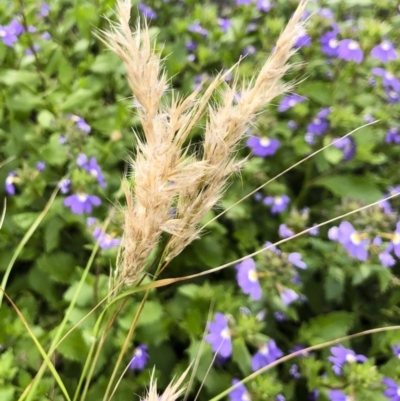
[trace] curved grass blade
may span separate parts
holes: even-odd
[[[28,323],[21,312],[9,296],[5,292],[2,288],[1,291],[10,303],[23,323],[28,333],[32,339],[39,351],[43,358],[46,365],[49,369],[64,395],[64,396],[67,401],[71,401],[71,400],[62,380],[59,375],[47,354],[30,328]]]
[[[48,212],[55,199],[56,196],[59,190],[59,186],[57,186],[43,210],[29,229],[26,233],[17,247],[7,267],[2,280],[1,285],[1,289],[5,290],[10,273],[16,260],[20,254],[26,244],[29,240]],[[0,292],[0,308],[1,308],[3,297],[4,292]]]
[[[367,335],[372,334],[388,331],[400,330],[400,326],[398,325],[396,326],[383,327],[372,329],[366,330],[361,332],[346,336],[319,344],[305,348],[287,355],[273,362],[251,374],[242,380],[221,393],[209,400],[210,401],[218,401],[229,394],[233,390],[241,385],[246,383],[250,381],[261,374],[282,363],[292,359],[305,353],[317,350],[345,341],[355,338]]]

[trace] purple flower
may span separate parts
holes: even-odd
[[[29,48],[25,50],[25,54],[28,56],[32,56],[34,53],[34,52],[36,53],[40,50],[40,46],[36,44],[33,44],[32,48]]]
[[[315,137],[316,135],[312,133],[308,132],[307,132],[304,137],[306,143],[310,145],[311,146],[315,144]]]
[[[79,117],[75,120],[75,121],[78,128],[82,131],[88,134],[89,133],[91,132],[91,128],[86,122],[83,118]]]
[[[367,247],[369,244],[369,240],[365,238],[355,230],[351,223],[344,221],[338,226],[337,239],[339,241],[352,257],[359,259],[361,261],[366,261],[368,257]]]
[[[9,195],[15,195],[16,190],[14,184],[16,180],[16,172],[14,171],[8,174],[5,181],[5,192]]]
[[[218,18],[218,23],[220,28],[222,32],[226,33],[227,32],[230,27],[231,29],[232,24],[231,20],[226,18]]]
[[[387,132],[385,138],[385,142],[388,144],[394,143],[399,144],[400,142],[400,134],[397,128],[390,128]]]
[[[243,47],[242,54],[242,55],[246,56],[247,55],[251,55],[256,53],[257,49],[253,45],[249,45],[244,48]]]
[[[302,257],[300,253],[296,252],[295,252],[288,254],[288,259],[290,263],[291,263],[297,267],[302,269],[306,269],[307,267],[306,263],[303,260],[302,262]]]
[[[208,326],[209,333],[206,337],[206,341],[211,345],[213,352],[218,352],[222,357],[227,358],[231,355],[232,351],[231,333],[228,324],[227,318],[223,314],[219,312],[215,314],[214,321],[209,323]]]
[[[348,161],[352,159],[355,155],[356,151],[356,146],[354,141],[349,137],[344,137],[346,138],[335,138],[331,141],[333,142],[337,141],[332,145],[335,147],[343,151],[343,161]]]
[[[60,191],[62,194],[66,194],[70,189],[71,180],[69,179],[64,179],[59,182]]]
[[[188,29],[190,32],[197,33],[205,37],[208,35],[208,30],[204,28],[200,25],[199,21],[196,21],[188,27]]]
[[[254,194],[254,199],[259,202],[260,201],[263,199],[263,196],[261,192],[258,192]]]
[[[332,107],[325,107],[319,111],[317,115],[317,118],[327,118],[331,112],[332,111]]]
[[[392,346],[391,347],[392,351],[396,358],[400,359],[400,344],[396,344]]]
[[[400,387],[393,379],[389,378],[384,378],[383,380],[382,378],[382,383],[387,386],[387,388],[384,392],[385,397],[390,399],[390,401],[400,401]]]
[[[288,288],[283,291],[280,294],[282,302],[287,306],[299,299],[300,296],[292,289],[291,289]]]
[[[139,11],[142,13],[145,18],[154,19],[156,19],[157,15],[155,11],[153,9],[146,5],[142,3],[139,3],[138,6]]]
[[[393,257],[389,252],[385,251],[381,253],[380,252],[379,257],[380,261],[383,266],[390,267],[394,266],[396,263],[395,259]]]
[[[338,55],[339,42],[337,39],[337,32],[333,31],[329,31],[324,34],[323,34],[320,39],[321,47],[321,52],[330,57],[337,57]]]
[[[290,353],[292,353],[300,351],[305,349],[305,346],[298,344],[297,343],[290,351]],[[307,351],[305,351],[300,354],[301,357],[306,357],[310,355],[311,354]]]
[[[100,167],[97,163],[96,159],[93,156],[89,161],[89,162],[85,169],[94,177],[96,178],[100,186],[105,187],[108,185],[106,184]]]
[[[291,120],[289,122],[288,120],[287,126],[289,129],[294,130],[298,128],[298,124],[295,121]]]
[[[371,57],[378,59],[383,63],[386,63],[391,60],[397,60],[397,56],[396,51],[393,45],[390,41],[386,40],[385,39],[382,43],[374,47],[371,51]]]
[[[266,12],[270,11],[273,6],[273,4],[268,0],[257,0],[256,5],[256,9],[260,11]]]
[[[270,242],[268,240],[264,245],[264,247],[269,247],[268,250],[269,251],[270,251],[278,255],[282,254],[282,252],[275,246]]]
[[[346,394],[339,390],[331,390],[328,394],[329,397],[331,401],[351,401],[351,400]]]
[[[273,196],[268,196],[264,198],[263,203],[266,205],[272,205],[271,209],[271,213],[274,214],[281,213],[287,209],[289,202],[290,204],[290,199],[287,195],[283,195],[281,196],[277,196],[271,197]]]
[[[146,345],[140,345],[134,349],[133,355],[133,359],[131,360],[129,368],[132,370],[140,370],[140,371],[144,369],[147,363],[148,358],[147,347]]]
[[[87,156],[85,154],[81,153],[80,153],[77,158],[77,165],[80,167],[85,168],[87,166],[88,162],[89,161]]]
[[[317,135],[321,135],[325,133],[329,127],[329,124],[325,119],[315,118],[307,127],[307,132],[310,133]]]
[[[249,5],[254,1],[252,0],[236,0],[236,5],[240,6],[241,5]]]
[[[278,108],[278,112],[282,112],[286,111],[300,103],[304,102],[306,99],[303,97],[297,94],[290,94],[292,95],[285,96],[280,102]]]
[[[282,224],[279,226],[278,233],[281,238],[288,238],[294,235],[294,233],[286,224]]]
[[[286,401],[286,399],[282,394],[278,394],[275,399],[275,401]]]
[[[275,310],[274,315],[275,319],[278,321],[284,321],[286,320],[286,316],[283,313],[276,311]]]
[[[328,8],[322,8],[318,10],[318,15],[322,16],[324,18],[329,19],[333,19],[334,17],[334,13]]]
[[[304,47],[309,47],[311,44],[311,38],[304,29],[300,31],[294,44],[293,47],[297,48]]]
[[[46,3],[42,3],[38,12],[39,15],[43,17],[45,17],[49,15],[50,9],[50,5]]]
[[[337,57],[344,60],[349,61],[353,61],[358,64],[362,62],[363,58],[363,53],[361,49],[359,44],[355,40],[349,39],[344,39],[339,42],[338,47],[338,53]]]
[[[294,364],[290,367],[289,372],[289,373],[293,378],[298,379],[302,376],[301,375],[299,372],[299,369],[297,365],[295,364]]]
[[[96,227],[92,234],[94,238],[98,240],[99,246],[102,249],[107,249],[120,245],[121,241],[121,239],[115,238],[108,234],[102,231],[100,227]]]
[[[21,35],[24,31],[25,30],[22,24],[21,24],[16,20],[12,20],[8,26],[10,30],[11,31],[17,36]]]
[[[254,155],[260,157],[273,156],[276,152],[280,145],[279,140],[275,139],[270,139],[266,137],[261,138],[252,136],[253,137],[248,138],[246,145],[251,148]]]
[[[244,384],[241,384],[232,390],[229,394],[230,401],[248,401],[252,400]],[[232,385],[234,385],[241,381],[237,379],[233,379],[232,381]]]
[[[70,207],[72,213],[76,214],[91,213],[94,206],[100,206],[101,202],[100,198],[94,195],[90,195],[82,193],[78,194],[74,194],[69,196],[64,199],[64,206]]]
[[[36,169],[40,172],[44,170],[46,166],[46,163],[44,161],[40,161],[36,163]]]
[[[89,227],[93,226],[97,223],[97,219],[93,217],[88,217],[86,220],[86,225]]]
[[[107,185],[104,179],[104,176],[100,167],[97,162],[97,160],[93,157],[89,159],[86,155],[82,153],[78,155],[77,161],[77,165],[85,170],[93,176],[98,182],[100,186],[104,187],[108,186]]]
[[[367,123],[371,123],[377,120],[370,114],[368,113],[364,115],[364,121]]]
[[[236,265],[237,273],[237,280],[239,285],[244,293],[250,295],[251,298],[255,300],[260,300],[262,295],[262,291],[259,282],[255,264],[253,259],[249,258]]]
[[[386,101],[389,103],[399,103],[400,101],[400,93],[395,91],[396,90],[392,90],[385,88],[385,92],[387,96]]]
[[[385,70],[385,69],[376,67],[378,68],[373,68],[371,71],[374,75],[379,76],[383,78],[382,83],[382,84],[385,88],[389,88],[395,91],[400,91],[400,80],[395,77],[391,72]]]
[[[309,234],[313,236],[315,236],[319,234],[319,229],[315,223],[309,231]]]
[[[317,389],[313,389],[309,395],[309,400],[312,401],[317,401],[317,400],[319,396],[319,391]]]
[[[191,51],[195,51],[197,47],[197,43],[194,41],[192,40],[190,40],[186,42],[185,46],[187,50],[193,52]]]
[[[43,40],[49,40],[51,39],[51,35],[47,32],[43,32],[40,36]]]
[[[24,30],[23,26],[17,21],[16,20],[12,20],[9,25],[3,26],[0,25],[0,37],[3,42],[6,46],[11,47],[17,42],[18,38],[18,36],[22,34]]]
[[[396,256],[400,258],[400,222],[398,222],[396,226],[396,229],[393,234],[391,243],[393,248],[393,250]]]
[[[353,350],[344,348],[340,343],[337,347],[332,347],[330,350],[333,356],[328,357],[328,360],[332,362],[333,366],[332,368],[336,375],[341,375],[342,373],[343,366],[346,362],[349,363],[353,363],[358,362],[363,363],[367,361],[367,358],[363,355],[357,355]]]
[[[264,367],[278,359],[283,356],[283,352],[278,348],[274,340],[270,340],[270,341],[262,346],[259,350],[252,358],[252,368],[254,372]]]

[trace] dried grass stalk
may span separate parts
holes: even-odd
[[[125,223],[121,257],[116,273],[118,283],[133,284],[144,269],[150,254],[157,245],[163,232],[172,235],[166,246],[166,260],[172,259],[198,236],[197,227],[205,215],[221,198],[229,176],[240,168],[242,162],[236,158],[237,147],[259,110],[277,96],[288,89],[289,85],[279,84],[279,80],[289,68],[287,61],[293,53],[293,45],[303,25],[299,22],[307,1],[302,0],[291,20],[279,38],[274,52],[256,77],[252,79],[249,85],[242,87],[240,100],[235,104],[235,98],[238,87],[236,78],[232,87],[226,85],[222,92],[222,101],[219,106],[211,107],[208,100],[230,71],[215,78],[201,97],[197,89],[185,99],[173,96],[168,106],[161,103],[167,86],[167,81],[160,56],[152,46],[147,25],[142,28],[138,22],[136,31],[132,33],[129,25],[131,4],[130,0],[119,0],[117,4],[117,24],[110,23],[111,29],[100,33],[99,38],[122,59],[126,68],[128,81],[138,107],[138,113],[144,131],[145,141],[137,135],[136,158],[130,161],[132,185],[124,187],[126,198]],[[205,131],[205,140],[202,160],[193,155],[188,155],[185,146],[189,134],[205,113],[208,106],[208,118]],[[175,212],[170,212],[174,206]]]
[[[154,370],[151,377],[149,389],[144,401],[174,401],[185,392],[185,385],[182,384],[185,378],[191,367],[190,365],[189,368],[181,375],[177,381],[172,380],[165,390],[161,396],[157,392],[157,383],[154,377]]]

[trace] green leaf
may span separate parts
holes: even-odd
[[[21,213],[13,216],[13,219],[15,222],[21,229],[26,230],[31,226],[38,217],[40,213],[28,212],[24,212],[26,213]]]
[[[43,97],[40,95],[35,95],[28,91],[21,90],[21,92],[13,95],[7,96],[6,100],[6,104],[9,109],[13,111],[20,112],[29,112],[37,108],[43,104]]]
[[[81,290],[78,296],[76,303],[79,306],[85,306],[92,305],[94,301],[94,290],[93,283],[84,282]],[[64,301],[71,302],[77,288],[80,282],[74,282],[63,295]],[[87,281],[89,281],[89,277],[88,279]]]
[[[38,73],[24,70],[10,70],[2,69],[0,76],[0,82],[7,86],[24,85],[29,86],[33,86],[40,82],[40,78]]]
[[[57,282],[63,283],[67,284],[70,283],[72,277],[75,272],[75,268],[77,264],[76,259],[71,255],[67,253],[61,252],[57,252],[50,255],[46,254],[42,255],[37,261],[39,267],[48,277]]]
[[[41,153],[41,157],[46,160],[49,165],[60,166],[64,164],[68,160],[68,156],[65,150],[59,142],[59,134],[53,134],[50,139],[49,143],[44,147]]]
[[[330,268],[328,271],[328,275],[324,283],[324,287],[327,300],[331,301],[336,299],[337,300],[341,300],[343,295],[345,275],[342,269],[338,268]]]
[[[11,401],[15,400],[14,396],[15,390],[15,388],[11,385],[2,385],[2,387],[0,389],[0,399],[3,401]]]
[[[41,110],[38,115],[37,118],[37,120],[40,126],[41,126],[44,128],[50,128],[53,124],[55,120],[55,118],[53,114],[48,110]]]
[[[118,57],[110,52],[106,52],[108,53],[103,53],[97,56],[94,61],[90,69],[93,72],[100,74],[109,74],[121,68],[122,64]]]
[[[338,197],[345,198],[349,198],[367,203],[374,202],[382,198],[382,193],[376,185],[366,176],[358,176],[347,174],[337,175],[319,179],[314,185],[325,187]]]
[[[199,291],[199,287],[195,284],[185,284],[187,285],[183,285],[178,288],[178,292],[182,294],[191,299],[193,299],[197,298],[197,295]]]
[[[301,88],[301,94],[307,98],[311,99],[317,102],[322,106],[330,106],[332,103],[332,91],[330,83],[316,82],[305,82],[298,88]]]
[[[244,339],[239,337],[234,339],[232,343],[233,347],[233,351],[232,358],[237,364],[243,375],[246,376],[251,373],[252,369],[251,368],[251,356],[245,343]]]
[[[161,319],[163,314],[163,309],[159,302],[155,301],[146,301],[145,305],[141,314],[138,324],[138,326],[147,325],[155,322]]]
[[[75,361],[80,362],[84,361],[88,352],[89,348],[87,344],[84,339],[82,332],[79,328],[75,328],[64,340],[57,348],[57,351],[66,358]]]
[[[320,315],[303,324],[300,330],[300,336],[301,340],[312,345],[320,344],[321,343],[345,336],[354,324],[355,318],[354,314],[349,312],[340,311],[338,312],[334,312],[324,315]]]
[[[89,100],[94,97],[94,93],[93,91],[88,89],[80,88],[69,96],[68,97],[66,101],[60,106],[61,110],[65,112],[69,112],[74,111],[74,110],[84,106],[88,101]]]
[[[343,157],[343,152],[339,149],[333,146],[329,146],[331,147],[325,149],[323,152],[323,154],[326,160],[335,165],[342,161]]]
[[[55,249],[59,244],[60,236],[60,232],[64,227],[64,222],[60,217],[54,216],[48,223],[45,227],[44,234],[44,242],[46,250],[48,253]]]

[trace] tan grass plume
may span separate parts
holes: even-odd
[[[162,395],[159,395],[157,391],[157,382],[154,376],[154,370],[153,370],[148,391],[147,395],[145,396],[144,401],[174,401],[178,399],[184,392],[186,387],[183,383],[191,367],[190,365],[186,370],[176,381],[172,380],[164,391]]]
[[[129,85],[132,91],[145,138],[136,135],[136,157],[130,161],[131,170],[130,185],[124,187],[126,198],[125,221],[121,258],[116,273],[118,283],[133,284],[146,267],[150,254],[157,246],[163,233],[169,233],[163,260],[168,261],[177,255],[199,235],[198,230],[199,223],[221,197],[231,174],[239,170],[244,161],[237,159],[237,149],[258,112],[277,96],[288,90],[292,86],[278,82],[291,66],[286,63],[294,52],[293,45],[304,26],[300,21],[308,0],[301,0],[296,11],[279,38],[273,52],[259,72],[248,84],[239,87],[237,75],[232,86],[225,84],[224,79],[235,66],[226,73],[217,75],[202,95],[196,90],[184,100],[171,91],[169,103],[165,98],[168,83],[160,55],[152,43],[147,25],[138,25],[133,33],[129,25],[131,6],[130,0],[117,0],[117,23],[110,23],[111,29],[100,33],[101,40],[123,60]],[[186,151],[188,135],[207,111],[207,118],[201,159]],[[216,88],[223,85],[217,106],[210,106],[209,101]],[[235,98],[240,88],[241,98],[235,103]]]

